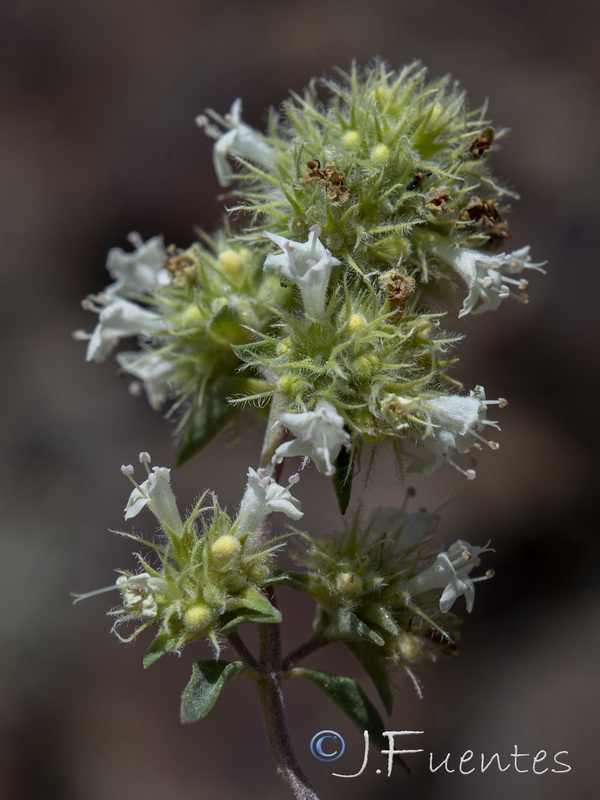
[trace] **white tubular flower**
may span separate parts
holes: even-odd
[[[133,478],[133,467],[129,465],[121,467],[122,473],[129,477],[135,487],[130,496],[125,509],[125,519],[129,519],[137,515],[146,505],[157,518],[164,529],[168,529],[180,537],[183,531],[183,524],[177,508],[176,500],[170,484],[170,468],[154,467],[151,471],[149,466],[151,459],[147,453],[140,453],[140,461],[145,467],[149,477],[140,486]]]
[[[220,185],[226,188],[231,182],[234,174],[229,163],[229,158],[240,158],[254,163],[267,169],[272,168],[274,161],[274,150],[265,140],[260,133],[243,122],[241,118],[242,102],[238,97],[233,103],[229,112],[224,118],[210,110],[206,113],[225,129],[225,132],[211,123],[205,115],[199,115],[195,120],[197,125],[205,130],[206,134],[216,140],[213,150],[213,159],[215,171]]]
[[[159,410],[169,395],[171,385],[170,380],[174,370],[173,363],[163,358],[159,353],[132,351],[117,354],[116,359],[122,370],[141,381],[146,392],[150,406],[155,410]],[[140,393],[141,385],[133,383],[138,387],[138,392],[133,393]]]
[[[283,487],[266,474],[264,469],[255,470],[249,467],[247,485],[242,500],[239,513],[235,525],[236,529],[240,535],[245,532],[255,532],[267,515],[273,512],[281,512],[292,519],[297,520],[303,516],[300,501],[291,495],[290,488],[300,479],[297,474],[290,477],[288,487]]]
[[[331,477],[336,471],[333,463],[338,456],[342,447],[350,448],[350,436],[344,428],[344,421],[331,404],[321,399],[313,412],[285,413],[281,415],[280,422],[293,433],[296,438],[279,446],[275,451],[274,460],[279,464],[284,457],[303,456],[313,460],[319,472]]]
[[[471,545],[467,542],[459,539],[445,551],[438,555],[434,564],[412,578],[408,583],[406,588],[410,594],[417,595],[436,589],[443,589],[439,604],[442,613],[447,613],[459,596],[464,595],[468,613],[472,611],[474,600],[474,583],[491,578],[494,574],[493,570],[488,570],[485,575],[475,578],[470,578],[469,574],[473,568],[480,565],[479,554],[491,550],[487,546],[481,547]]]
[[[522,303],[528,303],[527,291],[528,281],[522,278],[516,279],[514,275],[520,275],[526,268],[545,273],[541,263],[531,263],[529,252],[531,247],[527,246],[508,254],[485,254],[480,251],[462,248],[437,247],[433,250],[443,260],[450,265],[464,282],[469,290],[458,316],[462,317],[470,313],[475,314],[497,310],[503,300],[510,296],[516,297]]]
[[[128,238],[136,248],[133,253],[129,253],[118,247],[112,248],[108,253],[106,266],[109,273],[115,282],[107,287],[103,293],[109,297],[120,297],[132,299],[146,299],[148,293],[158,286],[166,286],[170,281],[170,276],[168,272],[163,266],[167,255],[163,244],[162,237],[154,237],[145,243],[137,233],[131,233]]]
[[[95,298],[100,304],[96,305],[89,299],[83,302],[85,310],[92,310],[99,314],[98,324],[91,335],[80,332],[75,333],[77,339],[89,338],[86,356],[86,361],[102,362],[109,356],[121,339],[144,334],[149,335],[160,325],[160,317],[156,313],[149,311],[130,301],[119,297],[111,297],[99,296]]]
[[[130,576],[121,575],[116,582],[116,587],[122,595],[124,608],[134,616],[142,618],[155,618],[158,614],[158,606],[155,594],[165,594],[165,583],[161,579],[151,576],[147,571],[139,574]]]
[[[267,256],[264,265],[266,269],[274,269],[281,275],[299,287],[305,311],[308,317],[319,320],[324,316],[326,294],[332,268],[342,263],[332,256],[319,239],[321,228],[315,224],[311,230],[307,242],[301,243],[289,240],[284,237],[269,233],[264,234],[283,250],[283,254]]]
[[[476,387],[468,396],[454,395],[429,397],[424,400],[423,405],[431,424],[427,434],[422,438],[422,443],[436,458],[436,462],[422,471],[426,473],[433,472],[445,463],[449,463],[469,479],[476,478],[475,470],[462,468],[454,459],[455,454],[467,454],[472,447],[481,448],[481,443],[487,444],[491,449],[498,449],[499,445],[484,438],[480,433],[486,426],[499,427],[497,422],[486,419],[487,405],[496,404],[503,408],[508,402],[502,398],[494,401],[486,400],[483,387]]]

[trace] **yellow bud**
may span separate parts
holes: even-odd
[[[362,329],[366,326],[366,321],[363,315],[356,313],[352,313],[349,317],[347,323],[347,328],[350,333],[354,333]]]
[[[379,104],[384,105],[389,101],[391,94],[391,90],[384,86],[377,86],[373,91],[373,97]]]
[[[354,371],[361,376],[368,376],[374,374],[379,366],[379,359],[374,355],[365,355],[357,358],[354,364]]]
[[[187,609],[184,615],[183,621],[186,629],[191,632],[198,633],[202,631],[208,627],[212,621],[213,617],[213,611],[207,606],[200,604],[196,604]]]
[[[405,661],[413,662],[418,660],[422,655],[423,649],[419,638],[413,634],[402,631],[397,637],[398,652]]]
[[[344,135],[342,139],[343,145],[348,149],[355,149],[360,144],[361,138],[359,132],[352,130],[348,130]]]
[[[377,165],[381,165],[387,162],[389,158],[390,154],[390,149],[384,144],[382,143],[375,146],[371,151],[371,161]]]
[[[202,315],[198,306],[195,303],[191,303],[182,314],[181,320],[184,327],[191,327],[199,325],[202,321]]]
[[[430,122],[436,122],[439,118],[442,112],[442,108],[439,103],[435,103],[431,109],[430,118]]]
[[[346,572],[337,574],[336,583],[336,588],[339,593],[346,598],[353,599],[357,597],[362,591],[363,587],[363,583],[360,577],[354,573]]]
[[[239,253],[229,249],[220,253],[218,261],[222,271],[229,277],[233,279],[239,278],[243,272],[244,268],[244,261],[242,257]]]
[[[284,375],[279,381],[279,387],[280,391],[292,397],[296,394],[300,386],[300,381],[296,377],[289,375]]]
[[[237,538],[228,534],[218,537],[212,545],[210,549],[213,563],[218,567],[225,567],[230,565],[231,563],[241,551],[241,543]]]
[[[271,574],[271,570],[267,564],[263,562],[259,562],[251,565],[249,567],[246,571],[248,578],[255,583],[259,583],[269,578]]]
[[[281,340],[278,344],[277,348],[280,355],[284,355],[288,353],[291,349],[291,341],[289,337],[288,338]]]

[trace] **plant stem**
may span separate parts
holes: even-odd
[[[235,650],[242,660],[247,665],[257,672],[263,671],[263,667],[255,658],[249,650],[237,631],[234,631],[229,634],[227,638],[230,645]]]
[[[283,671],[286,671],[293,667],[296,663],[318,649],[329,643],[323,640],[319,635],[315,635],[309,639],[291,652],[283,661],[282,667]]]
[[[281,651],[279,626],[275,624],[262,624],[260,628],[260,660],[265,670],[257,679],[262,714],[269,743],[277,768],[278,773],[296,800],[318,800],[318,796],[301,768],[293,748],[286,725],[281,684]]]
[[[320,800],[301,767],[296,755],[287,729],[281,683],[282,667],[280,629],[278,624],[259,624],[259,637],[260,647],[258,669],[255,678],[257,683],[263,720],[270,748],[277,767],[277,771],[282,780],[296,800]],[[286,440],[287,431],[278,421],[288,401],[283,395],[276,395],[272,401],[260,459],[260,466],[268,470],[274,480],[279,480],[283,464],[273,464],[273,456],[277,447]],[[271,523],[273,514],[269,514],[263,521],[260,531],[260,541],[267,542],[272,536]],[[274,590],[272,586],[267,593],[272,604],[276,606]]]

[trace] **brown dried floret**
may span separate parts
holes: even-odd
[[[490,126],[486,126],[481,132],[481,133],[475,136],[471,142],[468,150],[470,157],[476,159],[480,158],[489,151],[495,137],[494,129]]]
[[[299,180],[303,185],[316,180],[326,188],[326,196],[328,200],[336,200],[344,204],[348,199],[349,195],[349,191],[348,187],[344,185],[345,173],[337,170],[335,166],[335,162],[329,162],[322,168],[319,160],[316,158],[306,163],[308,170]]]

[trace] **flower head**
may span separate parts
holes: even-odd
[[[474,582],[485,580],[493,576],[493,571],[489,571],[483,576],[470,579],[469,574],[473,568],[480,565],[479,554],[487,551],[491,548],[474,546],[465,541],[459,539],[449,547],[447,551],[439,554],[434,563],[409,581],[406,588],[409,593],[416,595],[436,589],[443,588],[439,603],[441,613],[447,613],[460,595],[464,595],[468,612],[472,611],[474,600]]]
[[[117,296],[100,295],[95,298],[97,305],[90,299],[84,301],[84,308],[95,311],[99,316],[98,323],[91,335],[79,332],[75,334],[76,338],[85,338],[89,339],[86,355],[86,360],[100,362],[105,360],[123,338],[140,335],[151,335],[160,324],[160,317],[155,313],[147,310],[135,303]]]
[[[516,279],[514,275],[519,275],[526,269],[533,269],[543,273],[542,264],[531,263],[529,252],[530,248],[527,246],[508,254],[489,255],[479,251],[463,248],[439,247],[435,249],[436,254],[450,265],[464,282],[469,290],[458,317],[473,313],[497,310],[503,300],[510,296],[516,296],[521,302],[528,303],[528,298],[525,292],[528,287],[528,281],[522,278]]]
[[[171,387],[171,379],[175,372],[176,366],[160,353],[150,350],[148,351],[135,351],[118,353],[115,358],[123,371],[132,375],[142,383],[147,395],[150,406],[158,411],[169,395]],[[140,393],[141,387],[139,383],[133,382],[132,386],[137,387],[140,391],[131,391],[136,394]]]
[[[320,400],[314,411],[295,413],[285,413],[281,415],[280,422],[293,433],[296,438],[279,446],[275,451],[274,458],[278,463],[282,461],[284,457],[297,456],[304,456],[313,460],[319,472],[329,476],[333,475],[336,471],[333,465],[343,446],[349,448],[350,444],[350,437],[344,427],[344,421],[331,404],[324,400]]]
[[[155,467],[150,471],[150,456],[146,453],[140,453],[140,461],[145,467],[148,474],[148,479],[139,485],[132,477],[133,467],[129,465],[121,468],[122,473],[129,477],[135,487],[130,496],[125,508],[125,519],[129,519],[139,514],[142,509],[147,506],[157,518],[163,528],[167,528],[177,535],[181,535],[183,531],[183,523],[181,519],[170,483],[170,469],[162,467]]]
[[[157,595],[164,595],[167,591],[166,582],[159,578],[152,576],[146,572],[133,575],[121,575],[116,582],[116,587],[122,595],[124,609],[129,612],[132,616],[142,618],[155,618],[159,612],[157,600]]]
[[[292,519],[297,520],[303,516],[299,501],[291,495],[290,489],[299,479],[298,475],[291,476],[287,487],[283,487],[267,475],[264,469],[255,470],[249,467],[247,484],[236,523],[236,529],[240,534],[256,531],[266,516],[273,512],[281,512]]]
[[[288,280],[296,284],[300,290],[305,312],[309,318],[322,319],[325,309],[325,300],[332,268],[342,263],[331,255],[318,238],[321,232],[320,227],[315,225],[311,230],[308,240],[304,243],[295,242],[278,235],[268,233],[264,234],[283,250],[283,254],[267,256],[264,266],[268,269],[273,269]]]
[[[108,271],[115,281],[104,290],[104,294],[110,297],[122,297],[132,299],[145,299],[146,295],[157,286],[166,286],[171,280],[168,272],[164,267],[167,254],[161,237],[156,236],[144,243],[139,234],[133,233],[128,236],[135,247],[134,253],[129,253],[118,247],[112,248],[108,253],[106,265]]]
[[[213,151],[213,159],[215,171],[220,185],[224,187],[230,184],[234,174],[229,163],[229,157],[245,159],[266,168],[272,167],[274,159],[274,153],[273,149],[256,130],[244,123],[241,118],[242,102],[239,98],[234,101],[228,114],[222,117],[211,110],[207,112],[210,117],[224,128],[225,132],[210,122],[206,115],[196,116],[196,123],[212,138],[216,140]]]
[[[481,433],[486,426],[499,427],[498,423],[486,418],[488,404],[496,404],[502,407],[508,402],[502,398],[494,401],[486,400],[483,387],[476,387],[468,396],[454,395],[440,395],[426,398],[422,405],[427,415],[428,429],[421,442],[436,458],[436,462],[422,471],[426,473],[434,471],[446,462],[470,479],[477,477],[474,469],[463,469],[455,459],[456,454],[467,454],[472,447],[481,448],[481,443],[487,444],[491,449],[498,449],[499,445],[495,442],[486,439]]]

